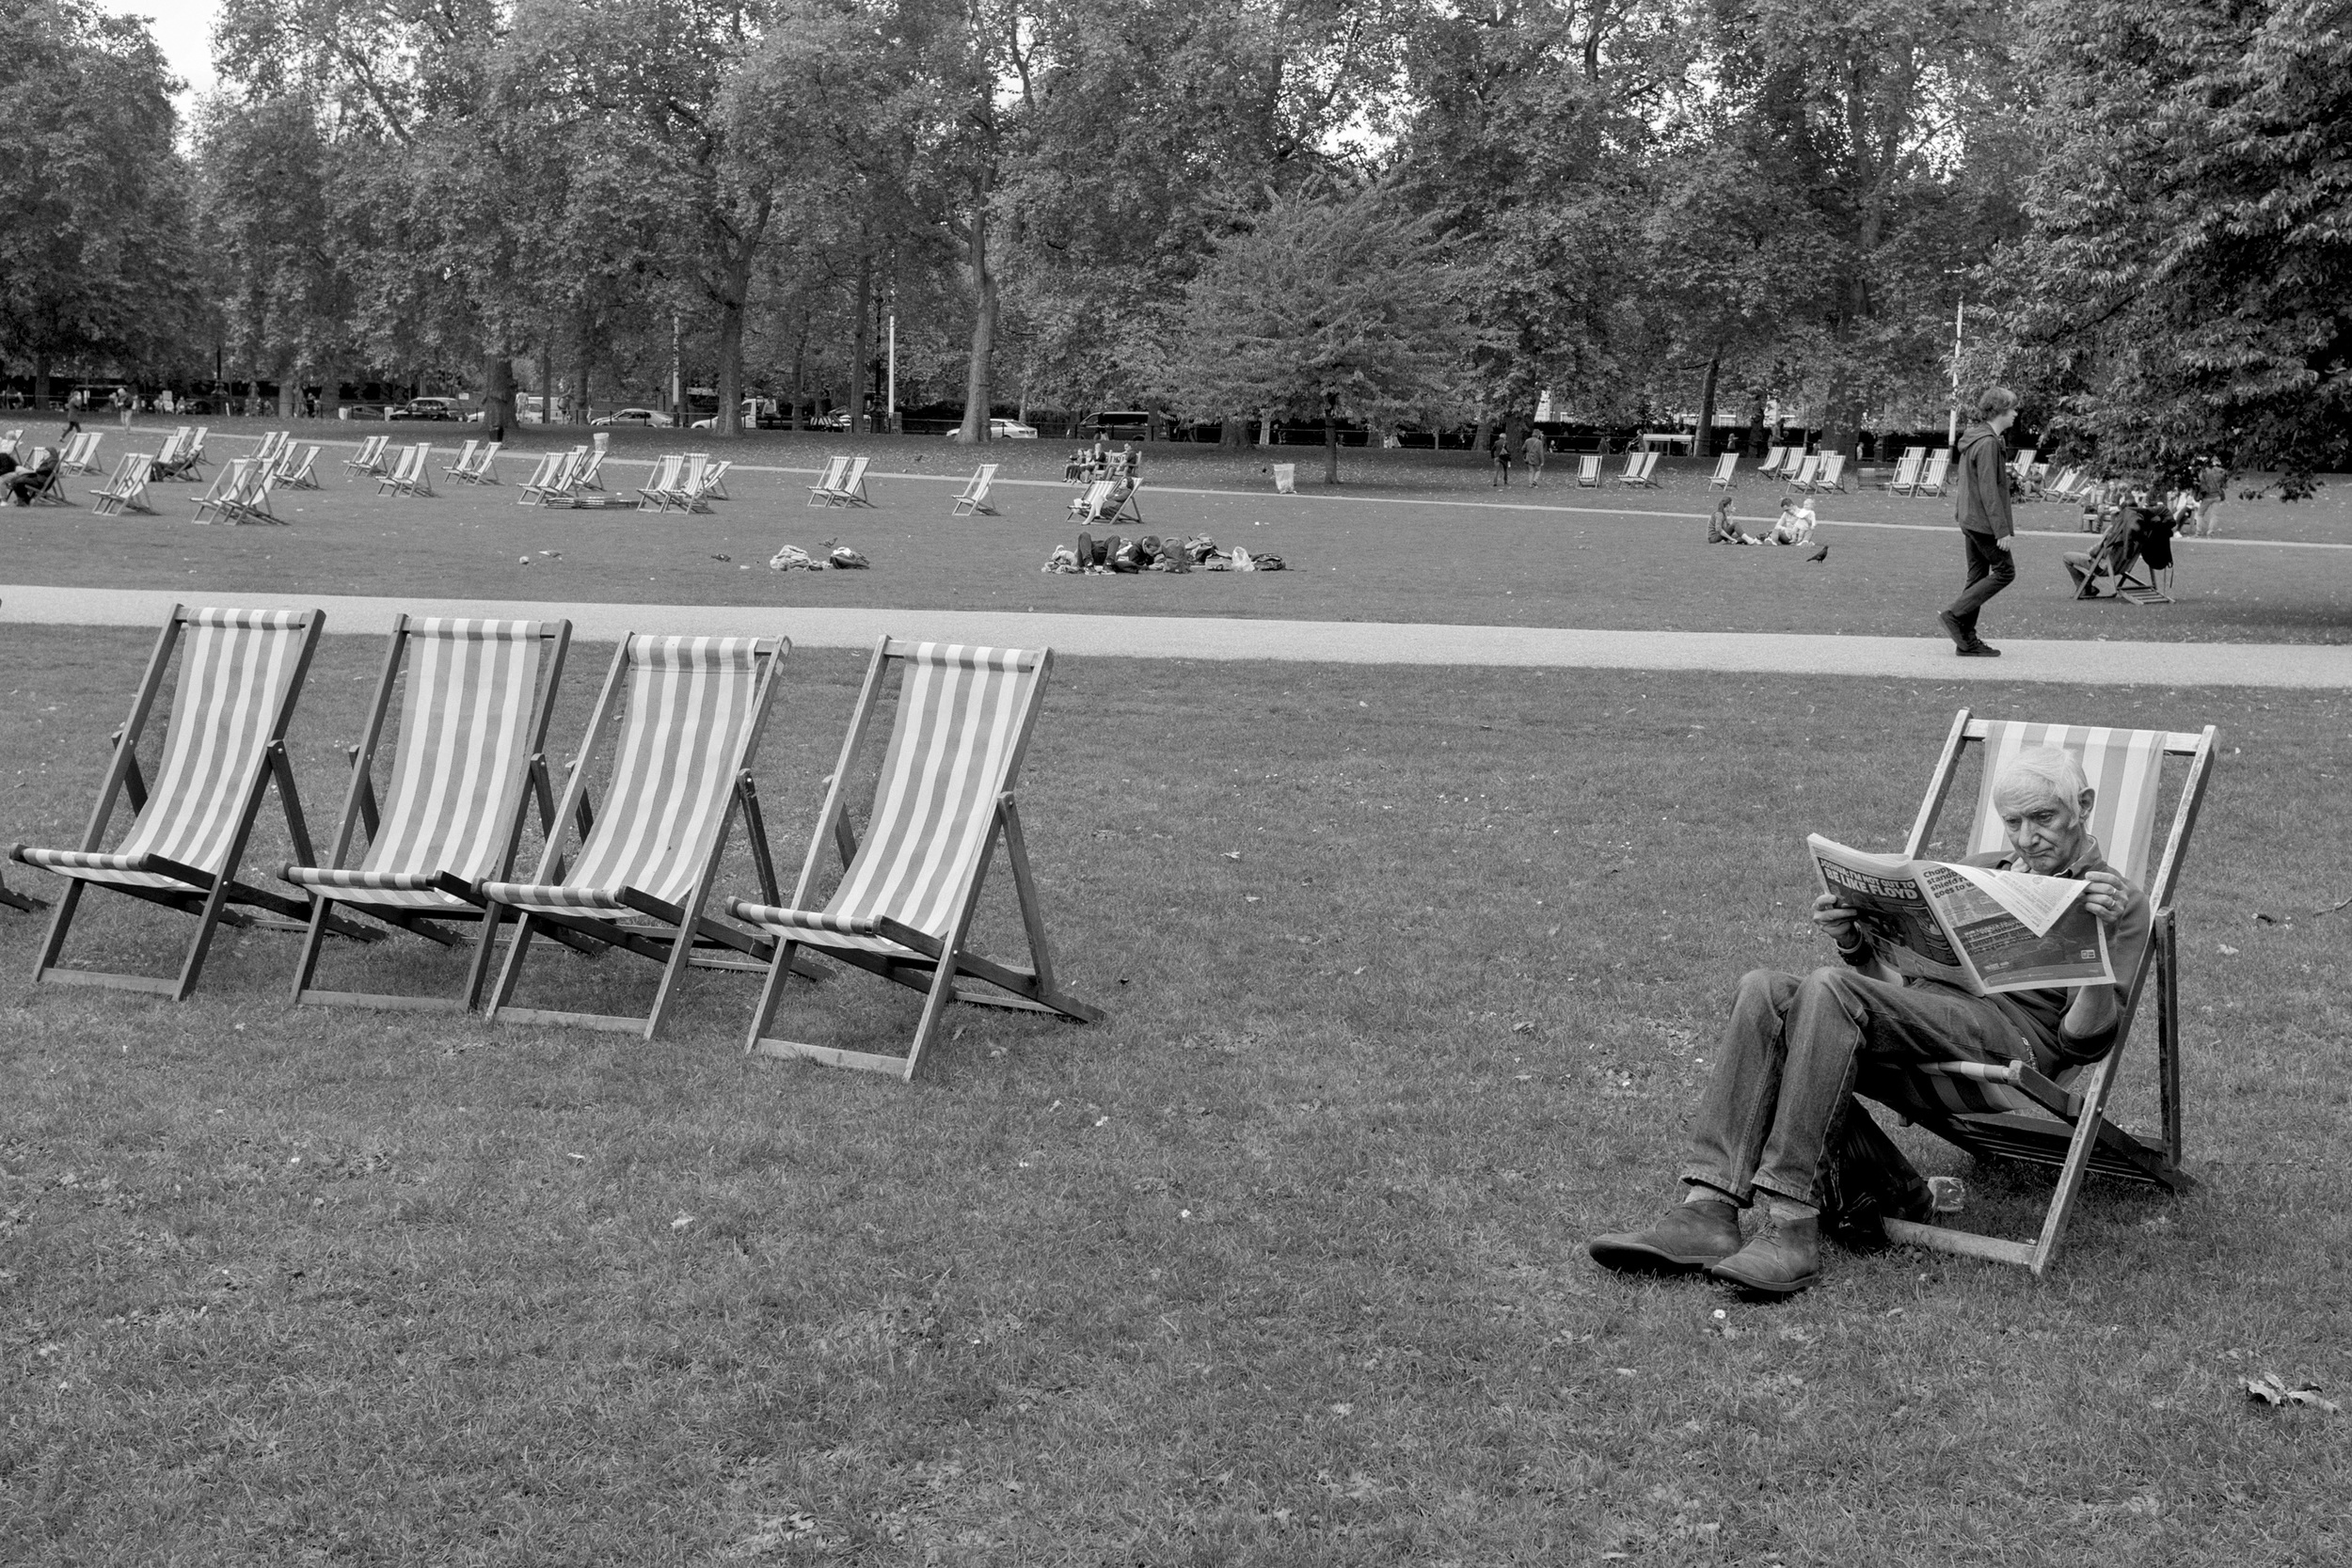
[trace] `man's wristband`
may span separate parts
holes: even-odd
[[[1850,964],[1857,964],[1863,957],[1870,951],[1870,943],[1867,938],[1862,938],[1850,944],[1843,942],[1835,943],[1839,957]]]

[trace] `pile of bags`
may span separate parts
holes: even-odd
[[[1179,544],[1148,534],[1133,541],[1115,534],[1097,541],[1088,532],[1079,533],[1075,546],[1057,546],[1041,570],[1051,575],[1127,574],[1145,572],[1186,573],[1197,568],[1205,571],[1279,571],[1287,568],[1280,557],[1269,553],[1253,554],[1238,546],[1221,551],[1212,537],[1199,533]]]
[[[784,545],[769,562],[770,569],[775,571],[843,569],[866,569],[869,567],[868,560],[853,549],[826,540],[818,547],[827,552],[823,559],[813,558],[809,553],[790,545]]]

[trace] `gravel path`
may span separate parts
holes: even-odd
[[[325,609],[329,632],[381,636],[395,613],[528,618],[567,613],[582,641],[614,641],[623,633],[786,636],[809,647],[865,646],[882,634],[1017,647],[1045,645],[1073,656],[1458,666],[1705,670],[1763,673],[2135,685],[2352,689],[2352,645],[2005,641],[2000,659],[1960,659],[1942,639],[1571,629],[1380,623],[857,609],[793,609],[412,599],[313,594],[290,601],[274,595],[254,601]],[[0,586],[0,623],[150,626],[158,625],[177,597],[161,591]]]

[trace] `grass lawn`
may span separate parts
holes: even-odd
[[[287,1006],[292,938],[228,936],[189,1006],[24,983],[40,923],[0,915],[0,1559],[14,1563],[2322,1563],[2352,1551],[2352,1417],[2252,1405],[2240,1375],[2348,1386],[2344,912],[2312,914],[2352,893],[2341,807],[2352,701],[2335,694],[1967,689],[1991,712],[2225,729],[2183,906],[2191,1197],[2176,1202],[2093,1184],[2051,1278],[1906,1252],[1837,1258],[1827,1284],[1780,1308],[1597,1272],[1579,1243],[1659,1202],[1736,973],[1812,964],[1801,839],[1813,827],[1882,847],[1908,823],[1959,688],[1619,673],[1215,667],[1100,660],[1061,667],[1024,784],[1025,812],[1067,983],[1113,1014],[1099,1029],[972,1011],[914,1087],[739,1054],[751,983],[697,975],[672,1041]],[[8,627],[1,774],[9,836],[65,843],[80,823],[147,638]],[[794,863],[862,667],[854,655],[798,653],[758,771],[782,858]],[[293,748],[314,823],[324,821],[379,649],[326,641]],[[911,1027],[914,1007],[856,976],[797,992],[780,1032],[854,1040]],[[583,1007],[641,1000],[649,967],[549,957],[536,983]],[[455,967],[405,941],[332,956],[331,984],[452,981]],[[93,899],[84,958],[116,945],[160,965],[180,927]],[[2023,1228],[2042,1183],[1976,1167],[1971,1223]],[[555,733],[570,748],[596,684],[587,648]],[[1929,1169],[1970,1167],[1922,1140]]]
[[[1547,487],[1545,501],[1635,509],[1635,515],[1489,508],[1477,469],[1435,465],[1430,453],[1357,453],[1370,472],[1414,483],[1367,486],[1370,496],[1142,492],[1152,532],[1200,532],[1284,556],[1286,574],[1054,578],[1038,571],[1052,546],[1072,537],[1061,488],[1002,489],[1003,517],[950,521],[948,483],[877,478],[874,511],[810,511],[798,475],[745,472],[729,477],[734,497],[707,516],[522,509],[512,487],[525,465],[507,460],[507,488],[449,487],[434,500],[386,499],[332,476],[322,490],[283,497],[287,528],[191,528],[192,487],[156,485],[162,515],[114,521],[49,508],[0,511],[0,537],[13,582],[177,589],[199,597],[331,592],[632,602],[872,606],[1564,626],[1941,636],[1932,618],[1959,587],[1961,547],[1948,528],[1823,528],[1831,559],[1816,566],[1799,549],[1705,547],[1701,523],[1674,514],[1705,507],[1696,474],[1680,474],[1668,493],[1601,496]],[[2020,579],[1985,613],[1988,637],[2340,642],[2352,638],[2352,549],[2294,549],[2184,540],[2172,607],[2074,602],[2058,556],[2089,543],[2081,534],[2032,533],[2019,541]],[[2333,516],[2342,486],[2303,507],[2237,502],[2230,537],[2352,536]],[[782,542],[811,547],[829,536],[855,546],[874,562],[870,573],[771,574],[764,562]],[[1944,503],[1872,495],[1823,499],[1824,517],[1938,523]],[[942,440],[882,444],[879,460],[961,476],[973,459]],[[1176,448],[1149,471],[1169,487],[1214,480],[1240,460]],[[771,433],[747,445],[743,460],[815,464],[823,438]],[[685,443],[681,434],[626,430],[615,450],[642,454]],[[2068,508],[2021,508],[2027,530],[2070,527]],[[1039,467],[1037,443],[999,443],[988,455]],[[1772,496],[1751,483],[1740,507],[1769,512]],[[1453,473],[1451,490],[1413,479]]]

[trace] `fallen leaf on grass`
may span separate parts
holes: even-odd
[[[681,1231],[690,1227],[695,1222],[695,1216],[682,1213],[671,1222],[671,1228],[675,1231]]]
[[[2218,944],[2218,951],[2225,956],[2238,956],[2240,949],[2225,944]]]
[[[2341,1405],[2322,1397],[2319,1386],[2306,1385],[2289,1387],[2276,1372],[2269,1372],[2257,1379],[2238,1379],[2249,1398],[2272,1407],[2294,1405],[2314,1408],[2329,1414],[2341,1413]]]

